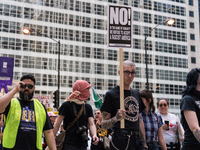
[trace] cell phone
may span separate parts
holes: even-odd
[[[165,124],[167,124],[167,129],[164,130],[169,130],[169,121],[165,120]]]

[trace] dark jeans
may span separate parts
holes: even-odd
[[[170,144],[166,144],[167,148],[167,150],[180,150],[180,146],[179,143],[176,143],[170,142]]]
[[[157,141],[153,142],[149,142],[147,143],[148,149],[149,150],[159,150],[159,145]]]
[[[122,150],[126,150],[127,147],[129,148],[127,150],[144,150],[144,148],[143,141],[139,135],[131,135],[129,140],[129,136],[130,135],[119,132],[114,132],[112,136],[112,141],[110,143],[110,150],[117,150],[115,149]]]
[[[83,147],[76,145],[70,145],[66,143],[65,143],[62,149],[63,150],[87,150],[87,147]]]
[[[97,145],[91,144],[91,150],[105,150],[103,144],[103,142],[99,141]]]
[[[182,150],[199,150],[200,148],[200,146],[190,145],[186,146],[184,144],[182,148],[180,149]]]

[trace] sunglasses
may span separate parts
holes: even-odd
[[[132,72],[128,71],[124,71],[124,73],[127,77],[128,76],[131,74],[131,76],[133,76],[137,73],[134,71]]]
[[[163,107],[162,106],[166,107],[168,105],[165,103],[163,104],[159,104],[159,107]]]
[[[35,86],[30,84],[26,85],[28,84],[22,85],[21,83],[21,88],[24,89],[27,87],[29,88],[27,89],[31,89]]]
[[[93,114],[97,115],[98,114],[99,116],[100,112],[98,112]]]

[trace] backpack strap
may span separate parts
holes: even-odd
[[[82,104],[82,106],[78,114],[76,115],[75,113],[76,116],[72,122],[70,122],[70,123],[66,129],[67,130],[74,125],[74,124],[82,114],[83,110],[85,104]]]

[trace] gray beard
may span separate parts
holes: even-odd
[[[25,101],[29,101],[29,96],[26,94],[25,93],[23,100]]]
[[[32,99],[33,97],[33,93],[28,94],[30,95],[25,94],[20,91],[19,94],[20,98],[25,101],[28,101]]]

